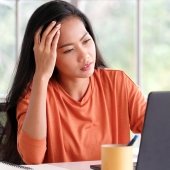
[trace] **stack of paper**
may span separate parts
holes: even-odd
[[[55,165],[44,164],[36,165],[27,165],[21,166],[23,165],[17,165],[4,162],[0,162],[0,170],[20,170],[18,169],[22,170],[26,169],[24,170],[69,170],[64,168],[63,168],[55,166]]]
[[[58,167],[54,165],[45,164],[41,164],[39,165],[26,165],[26,168],[28,166],[29,167],[34,169],[32,170],[68,170],[68,169],[60,167]]]

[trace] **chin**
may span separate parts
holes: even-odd
[[[93,70],[91,70],[82,74],[82,78],[88,78],[92,76],[94,72],[94,68]]]

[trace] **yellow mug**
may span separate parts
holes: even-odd
[[[122,145],[116,144],[105,144],[101,146],[101,154],[102,170],[133,170],[133,146]]]

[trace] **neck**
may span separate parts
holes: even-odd
[[[64,79],[60,79],[59,83],[62,87],[73,99],[77,101],[81,101],[85,94],[88,88],[89,84],[89,82],[90,78],[78,78],[74,80]]]

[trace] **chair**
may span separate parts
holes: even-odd
[[[8,145],[10,144],[5,145],[5,138],[8,130],[6,129],[9,127],[6,127],[7,119],[6,108],[5,103],[0,103],[0,161],[6,161],[11,163],[20,164],[25,164],[22,160],[17,150],[17,147],[12,146],[14,145]],[[7,152],[7,146],[9,150]]]
[[[4,128],[6,123],[6,118],[5,107],[5,103],[0,103],[0,143],[2,143],[3,137],[5,132]]]
[[[5,103],[4,102],[0,102],[0,112],[6,111],[5,110]]]

